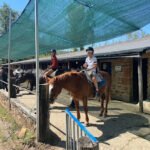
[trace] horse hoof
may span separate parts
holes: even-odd
[[[86,122],[85,125],[86,127],[89,126],[89,122]]]
[[[107,116],[107,114],[104,114],[103,117],[106,118]]]
[[[102,116],[102,113],[100,113],[99,116]]]

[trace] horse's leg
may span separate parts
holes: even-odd
[[[27,88],[28,90],[29,86],[30,83],[28,79],[27,84]]]
[[[77,119],[80,120],[80,116],[79,105],[79,101],[73,98],[73,100],[74,100],[77,113]]]
[[[103,94],[101,96],[101,105],[100,116],[103,116],[104,108],[104,102],[105,98]]]
[[[33,91],[33,85],[34,87],[33,82],[34,81],[29,81],[30,83],[30,91]]]
[[[85,113],[86,121],[86,125],[90,124],[89,123],[88,110],[87,105],[88,101],[87,103],[87,98],[84,98],[83,101],[83,105]]]
[[[108,106],[109,96],[106,96],[104,109],[104,113],[103,116],[106,117],[107,116],[107,112]]]

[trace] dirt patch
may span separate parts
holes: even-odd
[[[52,147],[52,146],[48,144],[38,143],[35,142],[35,135],[31,130],[27,129],[26,130],[21,137],[19,137],[20,133],[21,131],[22,133],[22,126],[18,125],[13,118],[9,112],[4,108],[0,105],[0,150],[35,150],[53,150],[57,149],[56,147]],[[25,128],[24,126],[23,129]]]

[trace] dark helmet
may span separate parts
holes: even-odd
[[[88,47],[86,50],[86,52],[94,52],[94,51],[93,47]]]
[[[52,53],[56,53],[56,50],[54,49],[51,50]]]

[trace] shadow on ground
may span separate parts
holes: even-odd
[[[140,114],[129,113],[125,113],[121,112],[123,113],[115,115],[110,115],[106,118],[101,118],[96,122],[98,123],[90,123],[90,126],[95,127],[99,130],[103,132],[103,135],[99,137],[98,136],[98,140],[105,143],[108,140],[116,137],[123,133],[128,132],[130,132],[134,134],[142,137],[148,140],[150,140],[149,135],[150,137],[150,130],[148,130],[150,127],[150,123],[148,119],[142,115]],[[89,111],[96,111],[96,112],[100,110],[100,108],[99,107],[89,106]],[[63,113],[67,107],[58,107],[56,106],[51,108],[52,109],[62,110]],[[111,110],[122,110],[117,108],[116,109],[112,108],[114,109],[108,109]],[[104,124],[99,124],[99,122],[104,122]],[[148,135],[148,138],[144,136],[147,135]],[[81,109],[83,112],[82,106]],[[75,110],[74,108],[73,111]],[[141,133],[144,132],[146,133]]]
[[[100,112],[100,107],[92,106],[88,106],[89,113],[91,111],[95,111],[98,112],[96,111]],[[65,107],[59,106],[55,106],[48,109],[55,109],[65,111],[65,110],[67,107],[68,106]],[[107,110],[121,110],[123,109],[117,108],[110,108]],[[83,111],[84,110],[82,105],[81,107],[80,105],[80,110]],[[75,109],[71,109],[69,110],[75,111]]]
[[[63,148],[65,148],[65,143],[66,145],[65,141],[63,141],[51,130],[49,130],[48,133],[47,139],[45,143],[46,144],[50,144],[51,146],[55,146]]]
[[[111,108],[107,109],[110,110],[114,113],[105,118],[105,119],[98,117],[99,112],[100,110],[100,106],[88,106],[89,112],[91,114],[100,119],[98,121],[97,123],[92,123],[89,125],[95,127],[99,130],[103,132],[103,135],[99,137],[98,138],[99,141],[102,142],[106,143],[106,141],[119,136],[120,134],[128,132],[132,133],[145,139],[150,140],[150,119],[148,119],[149,116],[144,115],[136,113],[136,114],[129,111],[123,111],[127,109],[121,108]],[[57,106],[53,107],[50,109],[54,109],[61,110],[63,113],[67,107],[55,107]],[[104,124],[100,124],[99,122],[104,122]],[[71,111],[75,111],[75,109],[71,109]],[[82,112],[83,110],[82,105],[81,108]]]
[[[112,116],[107,118],[103,120],[99,120],[96,122],[100,122],[104,121],[104,123],[103,125],[95,124],[91,123],[90,126],[93,126],[97,128],[103,132],[103,135],[99,137],[98,136],[99,141],[104,142],[104,143],[108,140],[116,137],[123,133],[130,131],[129,132],[135,131],[134,132],[134,134],[136,134],[135,129],[137,132],[140,128],[145,127],[149,128],[150,127],[148,119],[140,115],[136,114],[128,113],[124,113],[126,114],[121,114],[116,116]]]

